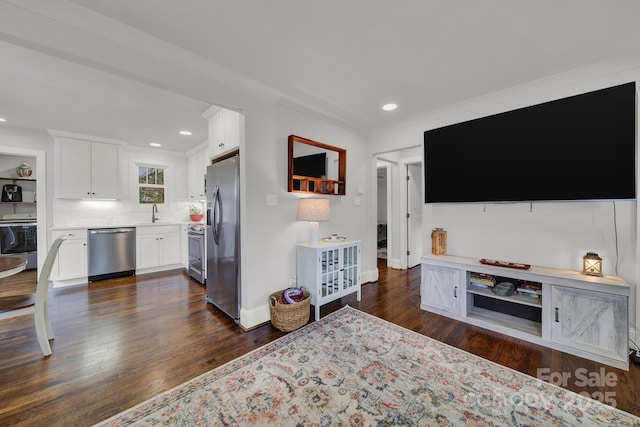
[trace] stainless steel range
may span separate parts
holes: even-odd
[[[197,224],[190,224],[188,230],[188,243],[189,275],[202,284],[206,284],[205,273],[206,269],[205,240],[205,226]]]
[[[18,256],[27,259],[27,264],[26,269],[37,269],[37,226],[35,214],[9,214],[3,216],[0,220],[0,256]]]

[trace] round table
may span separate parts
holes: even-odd
[[[20,272],[24,270],[28,261],[24,258],[16,257],[0,257],[0,278],[7,277]]]

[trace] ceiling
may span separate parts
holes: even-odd
[[[213,67],[232,86],[270,88],[279,98],[363,130],[392,125],[448,105],[588,65],[640,53],[640,2],[634,0],[603,1],[599,0],[539,0],[534,2],[506,0],[396,0],[327,0],[322,2],[306,0],[187,0],[68,0],[0,0],[0,53],[3,59],[0,69],[0,112],[13,126],[57,129],[121,139],[143,147],[153,141],[162,143],[164,149],[183,152],[206,139],[206,123],[201,115],[216,97],[185,96],[179,73],[174,77],[164,69],[147,70],[147,80],[136,77],[135,60],[131,55],[131,75],[122,59],[130,46],[149,46],[139,55],[182,67]],[[399,104],[397,111],[383,112],[380,107],[389,101]],[[65,41],[62,35],[73,30],[87,36]],[[179,137],[176,132],[186,127],[194,131],[193,137]],[[10,16],[33,22],[12,22]]]

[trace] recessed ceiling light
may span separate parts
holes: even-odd
[[[183,130],[179,131],[180,136],[181,135],[188,136],[192,135],[192,132],[187,130]]]
[[[0,122],[6,122],[7,120],[5,118],[1,117],[0,118]]]
[[[152,142],[148,144],[151,146],[156,147],[161,147],[162,145],[160,143]]]
[[[389,103],[384,105],[383,104],[382,109],[385,111],[390,111],[394,110],[398,107],[397,104],[393,103]]]

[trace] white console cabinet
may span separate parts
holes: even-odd
[[[320,306],[357,291],[357,301],[361,301],[361,241],[348,241],[330,242],[322,241],[315,245],[303,243],[297,245],[296,281],[298,287],[306,288],[311,294],[311,303],[315,309],[315,320],[320,319]]]
[[[425,264],[422,269],[421,292],[423,304],[428,307],[454,314],[459,314],[460,284],[462,281],[460,277],[461,271],[457,269],[450,268]]]
[[[481,264],[478,260],[460,257],[427,255],[422,257],[421,308],[442,315],[582,357],[624,369],[628,369],[628,303],[630,288],[622,279],[616,276],[595,277],[584,275],[576,271],[537,267],[524,270]],[[517,286],[527,283],[537,287],[541,290],[537,297],[514,294],[510,296],[500,296],[495,294],[490,287],[485,288],[472,283],[471,278],[482,274],[492,276],[496,282],[509,282]]]
[[[551,337],[553,341],[563,346],[569,347],[575,350],[586,350],[591,353],[614,359],[626,360],[628,356],[627,332],[628,316],[628,300],[626,296],[559,286],[552,286],[551,291],[552,308]]]

